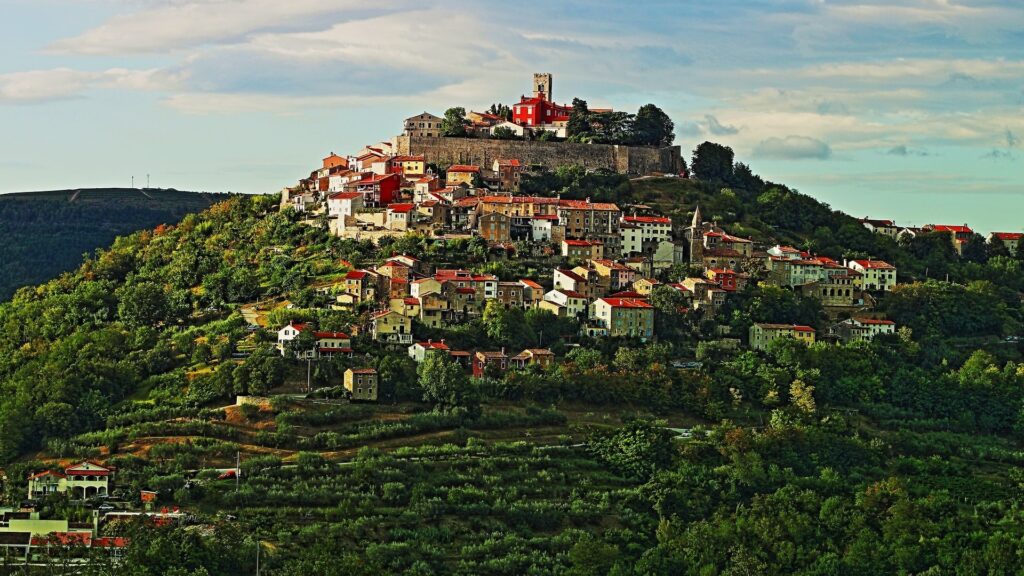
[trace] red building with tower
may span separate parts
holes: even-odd
[[[566,105],[559,105],[552,101],[552,76],[549,72],[542,74],[534,74],[534,89],[532,97],[521,96],[521,102],[512,106],[512,122],[530,127],[567,122],[573,107]]]

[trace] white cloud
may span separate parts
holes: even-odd
[[[787,136],[783,138],[772,137],[762,141],[755,149],[753,154],[757,157],[771,159],[814,159],[823,160],[829,158],[832,153],[830,146],[825,142],[812,138],[800,136]]]
[[[207,44],[231,43],[255,32],[296,26],[307,29],[349,17],[357,10],[365,8],[365,4],[349,0],[174,0],[169,2],[160,2],[132,13],[117,15],[100,25],[74,37],[60,40],[50,45],[50,51],[57,53],[108,55],[163,52],[190,48]],[[390,9],[399,8],[404,2],[389,2]]]
[[[134,70],[114,68],[99,72],[78,71],[66,68],[18,72],[0,75],[0,102],[15,103],[35,103],[81,97],[86,91],[94,89],[113,88],[147,91],[159,91],[172,89],[180,85],[185,77],[184,73],[172,73],[158,69],[142,70]]]

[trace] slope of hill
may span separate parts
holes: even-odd
[[[222,194],[185,192],[176,190],[106,189],[80,189],[72,190],[0,194],[0,274],[0,300],[6,300],[19,287],[39,283],[81,265],[83,254],[108,245],[118,236],[166,223],[175,223],[185,215],[203,210],[226,196]]]
[[[1022,266],[1004,255],[976,263],[958,260],[945,237],[904,246],[876,237],[844,215],[779,185],[731,191],[676,178],[610,183],[624,204],[649,204],[685,223],[697,204],[732,233],[789,241],[843,256],[863,252],[909,262],[909,279],[926,276],[918,258],[940,263],[957,283],[920,282],[888,294],[887,312],[909,331],[851,345],[780,343],[764,352],[703,347],[721,325],[739,333],[751,322],[820,322],[820,311],[794,292],[753,282],[711,318],[702,318],[655,293],[656,341],[579,337],[576,322],[547,313],[490,306],[475,320],[435,329],[416,324],[414,334],[461,349],[518,351],[542,341],[559,356],[555,365],[470,379],[448,359],[415,363],[404,348],[376,344],[367,334],[371,309],[337,311],[318,289],[340,285],[351,268],[373,267],[397,253],[415,256],[428,268],[442,265],[498,274],[504,280],[550,274],[551,260],[523,253],[513,259],[493,259],[481,238],[444,240],[409,235],[374,244],[330,236],[267,196],[237,196],[171,226],[121,237],[73,272],[0,304],[0,461],[7,473],[6,502],[24,499],[29,473],[88,458],[117,467],[115,502],[139,505],[139,489],[156,491],[160,506],[183,506],[205,528],[136,525],[109,529],[132,538],[124,557],[134,574],[251,574],[257,549],[263,550],[261,573],[274,575],[469,574],[1013,574],[1024,569],[1024,520],[1018,507],[1024,430],[1024,347],[1004,338],[1022,327]],[[351,343],[356,355],[307,364],[278,353],[272,329],[295,320],[332,332],[360,328]],[[345,368],[376,368],[383,402],[372,405],[339,400],[338,381]],[[50,515],[83,513],[58,498],[44,510]],[[705,364],[698,369],[674,369],[673,362],[698,354]],[[270,398],[259,405],[234,406],[236,394]],[[563,191],[581,195],[600,192],[588,182]],[[241,457],[240,477],[218,480]],[[319,393],[305,395],[308,378]]]

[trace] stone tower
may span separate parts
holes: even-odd
[[[551,73],[535,73],[533,77],[534,97],[548,101],[552,101],[552,87],[553,77]]]
[[[703,263],[703,226],[702,215],[698,204],[694,213],[690,228],[686,231],[689,241],[689,247],[690,265]]]

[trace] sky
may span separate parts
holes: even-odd
[[[529,90],[533,72],[554,73],[553,97],[560,102],[581,96],[592,106],[632,111],[651,101],[672,116],[684,155],[705,139],[729,145],[755,172],[820,199],[855,216],[894,219],[901,225],[968,223],[981,232],[1024,230],[1024,3],[989,0],[603,0],[496,2],[492,0],[383,0],[375,3],[331,0],[0,0],[0,192],[127,185],[134,183],[188,190],[274,192],[308,174],[328,152],[345,153],[398,134],[405,116],[457,106],[480,110],[495,102],[512,103]]]

